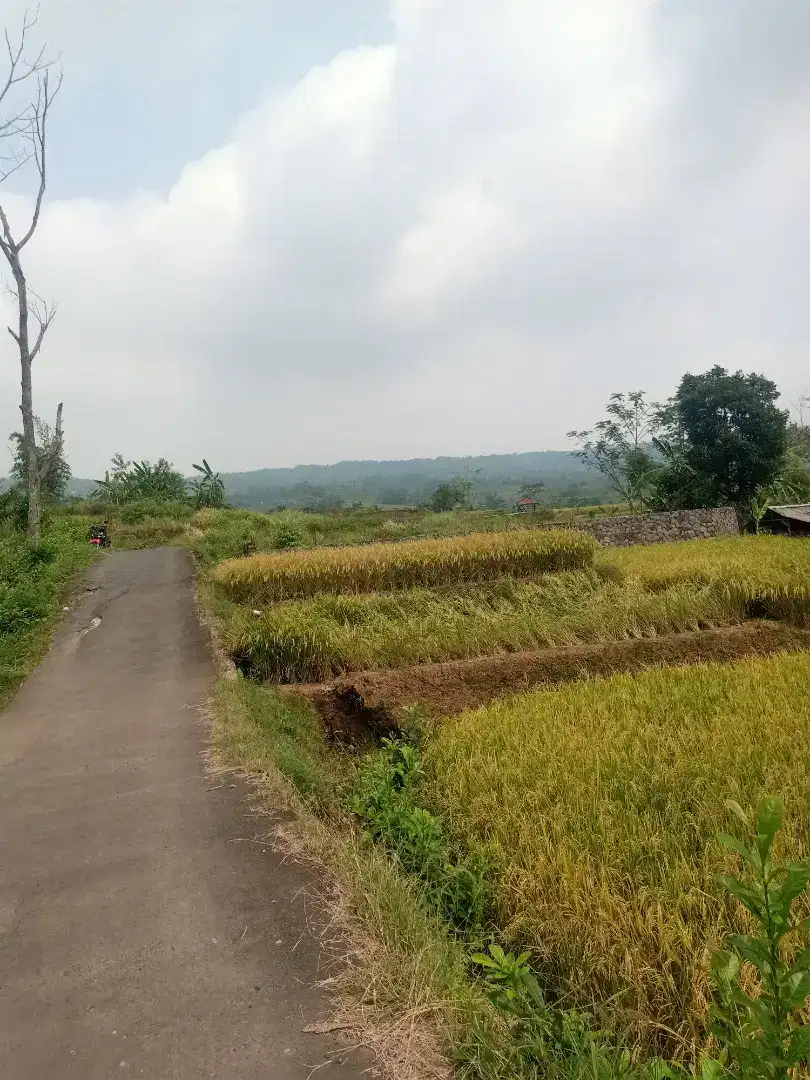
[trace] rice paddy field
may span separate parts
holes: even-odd
[[[729,628],[762,626],[800,628],[810,626],[810,541],[755,536],[602,550],[588,536],[567,530],[515,530],[409,542],[260,554],[219,563],[206,579],[224,644],[243,671],[255,680],[286,684],[319,683],[324,695],[351,673],[368,673],[378,690],[388,678],[408,687],[407,672],[458,662],[495,671],[498,656],[518,658],[529,650],[614,649],[622,642],[705,635],[706,649],[689,645],[687,666],[667,666],[679,649],[659,649],[659,664],[616,676],[594,663],[600,677],[571,675],[573,681],[533,690],[525,683],[530,664],[513,663],[514,685],[501,678],[484,708],[448,710],[446,695],[431,724],[429,699],[414,698],[427,709],[422,798],[445,823],[460,851],[486,852],[493,880],[489,931],[510,948],[528,951],[547,988],[562,1002],[591,1010],[608,1029],[621,1031],[636,1048],[693,1060],[707,1039],[710,954],[729,930],[740,927],[739,907],[722,896],[714,877],[735,867],[715,839],[729,824],[723,800],[735,799],[748,811],[765,795],[783,794],[789,811],[781,855],[810,857],[810,654],[800,633],[785,654],[718,663],[712,650]],[[354,689],[351,708],[363,711]]]
[[[737,624],[745,620],[745,604],[706,585],[684,581],[661,591],[651,591],[636,581],[616,582],[589,570],[578,573],[550,574],[537,582],[508,578],[495,582],[440,589],[419,588],[389,593],[322,595],[309,600],[279,603],[259,612],[244,606],[233,607],[225,632],[225,645],[255,676],[280,682],[320,682],[348,672],[473,658],[495,653],[650,637]]]
[[[519,577],[586,568],[592,564],[598,544],[587,534],[571,530],[517,531],[475,534],[442,539],[415,540],[396,545],[384,544],[329,548],[279,554],[258,554],[247,558],[225,561],[215,569],[211,578],[227,598],[237,602],[257,604],[330,593],[363,593],[374,590],[396,590],[412,586],[470,582],[508,576]]]
[[[730,665],[644,672],[517,697],[444,723],[424,752],[430,801],[464,843],[485,846],[498,871],[497,920],[511,944],[532,950],[554,986],[578,1003],[610,1002],[611,1015],[623,1017],[640,1041],[678,1048],[705,1041],[708,995],[708,952],[730,929],[739,929],[738,905],[721,898],[713,876],[734,868],[716,841],[717,832],[731,827],[723,799],[733,799],[749,809],[765,795],[783,794],[790,813],[782,855],[805,858],[810,850],[810,703],[807,692],[810,661],[802,654]]]

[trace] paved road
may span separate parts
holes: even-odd
[[[0,1076],[15,1080],[94,1080],[140,1076],[155,1080],[206,1078],[306,1078],[318,1064],[317,1080],[349,1080],[360,1076],[367,1062],[346,1059],[333,1037],[302,1034],[303,1025],[327,1017],[327,1004],[312,987],[318,976],[318,950],[308,930],[304,896],[309,875],[254,841],[263,825],[245,811],[244,791],[206,776],[200,756],[207,738],[199,707],[209,693],[214,674],[193,604],[191,559],[178,548],[111,554],[91,570],[86,593],[68,617],[48,657],[0,720]]]

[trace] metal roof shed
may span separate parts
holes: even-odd
[[[768,507],[762,524],[773,532],[791,535],[810,536],[810,504],[794,504],[792,505],[774,506]]]

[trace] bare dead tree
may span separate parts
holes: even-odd
[[[14,231],[5,204],[0,200],[0,248],[10,268],[14,284],[9,290],[16,307],[16,325],[7,328],[18,349],[21,368],[21,410],[23,423],[22,442],[27,462],[28,514],[28,536],[36,541],[41,533],[42,486],[52,465],[54,455],[46,455],[41,462],[37,454],[32,383],[32,367],[56,312],[56,305],[44,302],[30,287],[23,268],[22,252],[34,235],[39,222],[46,188],[46,132],[51,108],[62,82],[62,73],[48,57],[44,46],[30,56],[27,52],[28,39],[38,19],[38,11],[32,16],[24,15],[18,34],[13,39],[7,30],[4,35],[7,53],[5,79],[0,78],[0,184],[28,166],[33,170],[36,192],[31,213],[23,230]],[[60,451],[62,438],[62,404],[57,410],[56,437]]]

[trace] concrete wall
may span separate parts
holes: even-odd
[[[589,532],[606,546],[623,546],[652,544],[662,542],[739,535],[739,529],[735,510],[730,507],[630,515],[601,516],[590,519],[580,519],[574,523],[573,527]]]

